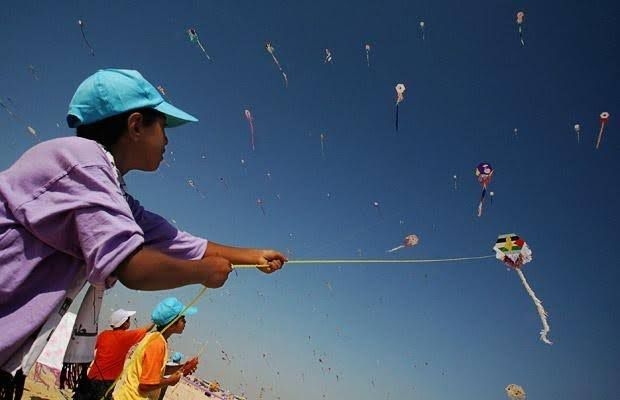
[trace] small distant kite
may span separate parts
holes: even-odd
[[[326,136],[323,132],[322,134],[321,132],[320,137],[321,153],[322,157],[325,157],[324,148],[324,144]]]
[[[260,198],[258,198],[256,202],[257,205],[260,209],[263,215],[267,215],[266,214],[264,207],[264,201]]]
[[[268,41],[265,45],[266,50],[267,50],[272,57],[273,60],[276,65],[281,73],[284,81],[285,87],[288,87],[288,81],[287,76],[280,64],[275,54],[275,49],[273,45],[269,42]]]
[[[37,71],[33,65],[31,63],[28,67],[28,69],[32,75],[35,80],[39,80],[39,77]]]
[[[244,112],[245,117],[248,122],[250,129],[250,134],[252,150],[254,151],[255,149],[254,127],[253,122],[253,117],[250,111],[251,110],[246,109]]]
[[[191,42],[196,44],[201,50],[205,55],[208,60],[211,61],[211,58],[202,44],[199,38],[197,31],[193,28],[190,28],[186,31]]]
[[[424,21],[420,21],[419,23],[421,34],[422,40],[425,40],[425,23]]]
[[[325,54],[324,63],[330,63],[330,65],[333,61],[333,57],[331,52],[330,49],[326,48],[325,50]]]
[[[399,105],[404,99],[404,93],[406,89],[404,84],[400,83],[395,86],[396,96],[396,108],[395,127],[396,131],[398,131],[399,123]]]
[[[80,19],[79,21],[78,19],[78,24],[80,27],[81,33],[84,41],[87,46],[90,50],[91,57],[92,56],[96,55],[95,54],[94,50],[88,41],[84,32],[85,22]]]
[[[521,269],[523,265],[532,260],[532,252],[526,242],[515,233],[499,235],[493,248],[496,253],[496,258],[501,261],[510,268],[515,270],[519,276],[526,290],[532,299],[537,309],[543,327],[540,333],[540,339],[547,344],[553,344],[547,337],[547,334],[551,331],[547,321],[548,314],[543,307],[542,303],[538,298],[527,282],[525,277]]]
[[[370,44],[366,43],[365,45],[365,49],[367,64],[367,65],[370,69],[370,52],[371,48]]]
[[[374,208],[376,208],[378,213],[380,217],[382,216],[380,204],[378,201],[374,201],[372,204]]]
[[[457,179],[458,179],[457,175],[453,175],[454,190],[456,191],[457,189]]]
[[[523,11],[519,11],[516,15],[516,22],[518,26],[518,29],[521,46],[524,46],[523,31],[522,25],[524,20],[525,15]]]
[[[505,389],[507,395],[510,400],[525,400],[526,398],[526,394],[524,390],[521,386],[514,384],[509,384]]]
[[[600,144],[605,127],[609,119],[610,115],[608,112],[602,112],[600,115],[600,119],[601,125],[597,140],[596,147],[596,149],[598,149]]]
[[[412,247],[418,244],[419,243],[419,239],[416,235],[412,234],[410,234],[404,238],[402,244],[387,251],[389,253],[391,253],[407,247]]]
[[[576,134],[577,138],[577,143],[580,143],[580,135],[581,129],[580,124],[575,124],[574,126],[574,130]]]
[[[206,198],[206,196],[204,194],[198,187],[193,179],[187,179],[187,184],[197,192],[202,198]]]
[[[482,186],[482,191],[480,201],[478,207],[478,217],[482,216],[482,209],[483,203],[487,190],[487,186],[490,182],[494,171],[491,165],[485,162],[478,164],[475,170],[475,174],[479,182]]]

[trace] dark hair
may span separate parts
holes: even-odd
[[[127,121],[129,116],[133,113],[138,113],[142,114],[144,123],[147,126],[154,124],[159,116],[165,116],[164,114],[152,108],[142,108],[132,110],[86,125],[81,125],[76,128],[76,136],[93,140],[101,144],[106,150],[110,151],[112,146],[116,143],[121,136],[127,129]]]

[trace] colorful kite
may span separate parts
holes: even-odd
[[[391,253],[397,251],[406,247],[412,247],[418,244],[419,243],[419,239],[416,235],[412,234],[410,234],[404,238],[402,244],[387,251],[389,253]]]
[[[607,112],[602,112],[600,115],[600,119],[601,125],[597,140],[596,147],[596,149],[598,149],[601,141],[604,130],[610,116],[611,115]]]
[[[425,23],[424,21],[420,21],[419,23],[421,34],[422,40],[425,40]]]
[[[487,186],[490,182],[494,171],[491,165],[483,162],[476,167],[475,172],[477,178],[479,182],[483,187],[480,200],[478,207],[478,214],[479,218],[482,214],[482,209],[483,203],[487,190]]]
[[[399,105],[404,99],[404,93],[406,89],[404,84],[400,83],[395,86],[396,94],[396,112],[395,125],[396,131],[398,131],[399,123]]]
[[[248,121],[250,129],[250,134],[252,150],[254,151],[255,149],[254,128],[253,121],[253,117],[251,113],[247,108],[244,112],[246,120]]]
[[[272,57],[273,60],[276,65],[281,73],[283,77],[285,85],[285,87],[288,87],[288,81],[286,73],[283,70],[275,54],[275,49],[269,41],[265,45],[266,50],[267,50]]]
[[[575,124],[574,126],[574,130],[577,136],[577,141],[579,144],[580,140],[580,133],[581,129],[580,124]]]
[[[526,242],[515,233],[499,235],[493,249],[496,253],[496,258],[501,261],[510,268],[515,270],[519,276],[526,290],[536,306],[543,327],[540,333],[540,339],[547,344],[553,344],[547,337],[547,334],[551,331],[547,321],[548,314],[543,307],[542,303],[537,297],[527,282],[525,277],[521,269],[523,265],[532,260],[532,253]]]
[[[516,22],[518,26],[518,29],[520,40],[521,45],[524,46],[523,33],[522,25],[524,20],[524,15],[525,15],[523,11],[519,11],[516,15]]]
[[[365,49],[367,62],[367,65],[370,69],[370,62],[369,60],[371,47],[370,44],[366,43],[365,45]]]
[[[327,48],[325,50],[325,54],[326,54],[324,59],[324,63],[332,63],[333,59],[331,51]]]
[[[526,395],[524,390],[521,386],[514,384],[509,384],[505,389],[507,395],[510,400],[524,400],[526,399]]]
[[[78,24],[80,27],[81,32],[83,39],[90,51],[91,56],[93,56],[95,55],[94,50],[87,40],[84,30],[85,24],[82,20],[78,20]]]

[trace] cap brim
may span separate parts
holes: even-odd
[[[199,120],[191,115],[168,103],[165,101],[153,108],[166,115],[166,127],[174,127],[182,125],[189,122],[196,122]]]
[[[197,309],[197,308],[192,306],[192,307],[187,308],[182,314],[184,316],[190,316],[196,314],[198,310]]]

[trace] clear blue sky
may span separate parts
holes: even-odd
[[[516,274],[494,259],[442,264],[380,265],[291,265],[271,277],[246,269],[232,274],[224,288],[208,292],[197,304],[201,312],[190,319],[185,334],[173,340],[173,348],[189,355],[208,342],[198,374],[252,398],[280,399],[501,399],[507,383],[521,384],[532,399],[614,398],[620,362],[617,238],[619,199],[618,181],[620,140],[619,3],[611,1],[388,1],[246,1],[117,1],[14,1],[0,12],[0,97],[23,122],[0,109],[0,168],[6,168],[36,141],[25,128],[32,125],[41,140],[74,134],[64,123],[68,103],[79,82],[98,69],[108,67],[139,69],[152,83],[163,85],[171,102],[200,118],[200,122],[169,131],[168,163],[152,174],[131,173],[127,178],[130,192],[148,208],[165,216],[183,229],[222,243],[289,250],[291,259],[374,258],[435,258],[489,255],[497,234],[515,232],[527,240],[535,258],[523,271],[549,313],[553,347],[538,341],[539,318]],[[145,324],[153,304],[170,293],[190,302],[200,287],[137,294],[118,285],[106,297],[102,320],[117,306],[138,310],[138,321]],[[496,167],[490,188],[495,194],[480,218],[475,215],[481,189],[472,171],[483,160]],[[407,85],[397,133],[394,128],[395,84]],[[386,255],[409,232],[421,237],[417,247]],[[288,89],[263,44],[270,40],[289,79]],[[612,114],[599,150],[594,149],[602,111]],[[184,32],[193,26],[213,60],[209,62]],[[247,107],[254,116],[256,151],[251,151],[248,125],[243,114]],[[514,14],[524,10],[524,48],[520,44]],[[85,21],[85,33],[96,54],[91,57],[76,22]],[[325,47],[333,52],[333,64],[323,63]],[[371,44],[370,69],[366,63],[364,43]],[[572,126],[582,124],[580,144]],[[420,20],[426,21],[424,41],[419,30]],[[192,178],[204,197],[187,184]],[[263,199],[265,215],[255,202]]]

